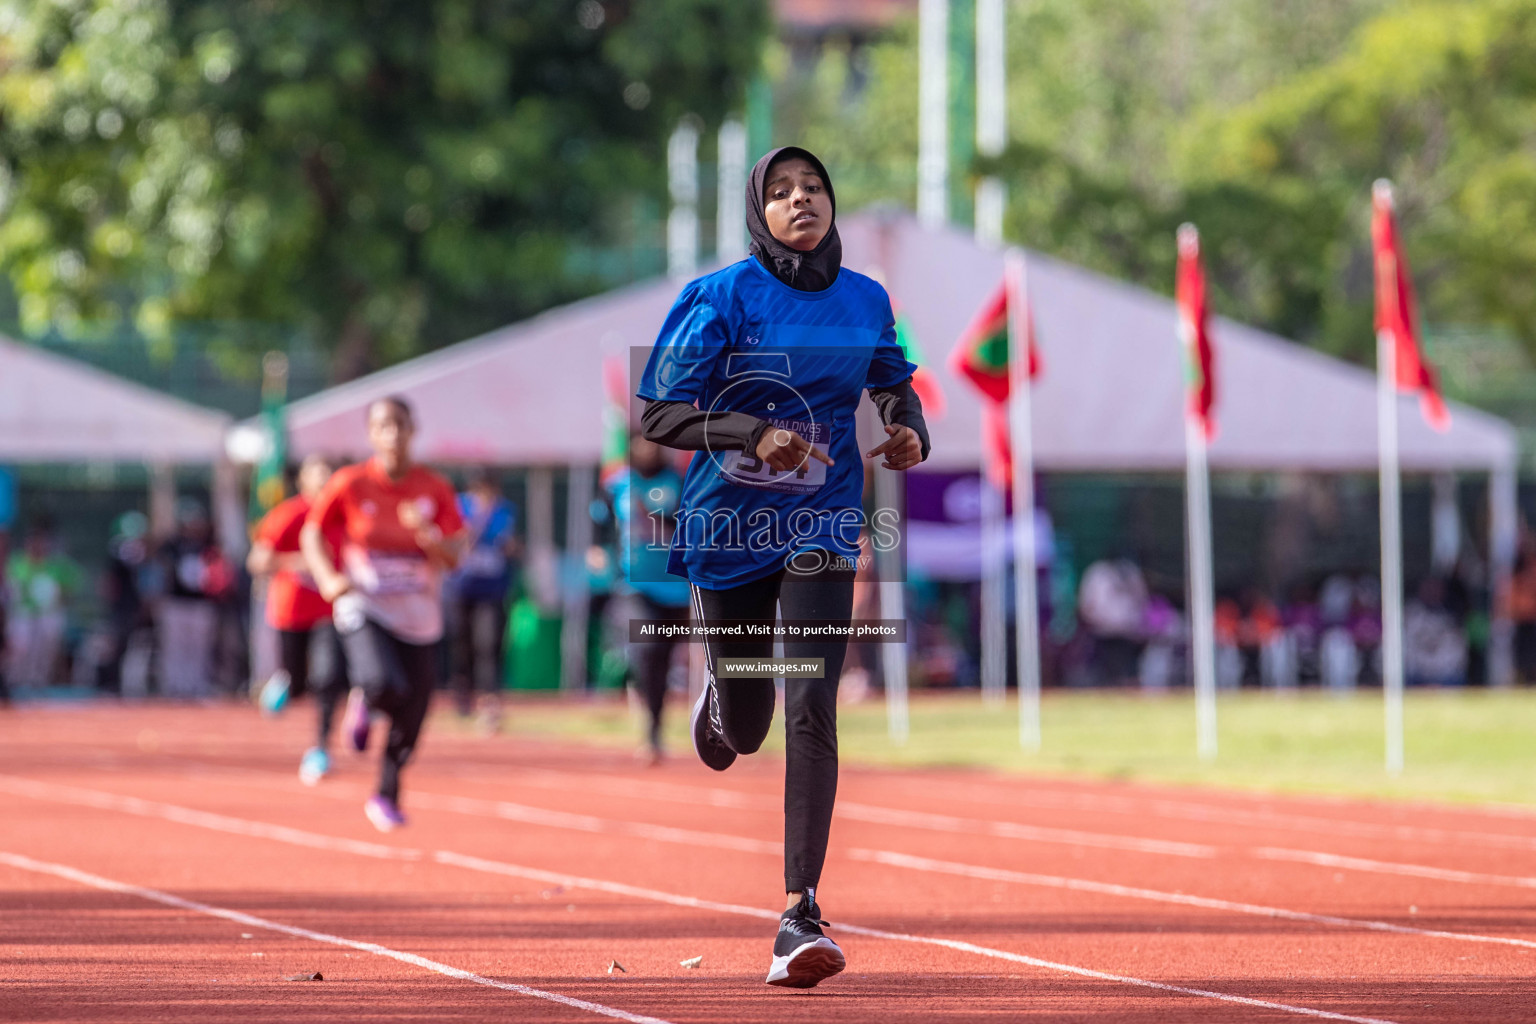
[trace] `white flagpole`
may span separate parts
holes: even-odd
[[[944,225],[948,219],[949,155],[948,104],[949,0],[919,0],[919,107],[918,216],[924,226],[935,227]]]
[[[1007,290],[1009,393],[1009,429],[1013,479],[1014,539],[1017,670],[1020,708],[1020,744],[1028,752],[1041,749],[1040,692],[1040,655],[1036,583],[1036,557],[1034,517],[1031,380],[1029,370],[1029,316],[1026,265],[1024,251],[1010,248],[1005,255],[1005,285]]]
[[[1207,440],[1201,425],[1191,410],[1185,409],[1187,558],[1190,599],[1191,647],[1197,730],[1197,754],[1203,760],[1214,760],[1218,751],[1215,665],[1213,567]],[[1191,362],[1199,356],[1195,350],[1197,325],[1189,321],[1180,310],[1180,355],[1183,360]],[[1198,231],[1192,224],[1180,226],[1178,241],[1181,250],[1187,245],[1198,246]]]
[[[1007,542],[1004,491],[983,468],[980,479],[982,564],[981,619],[981,691],[985,704],[1001,704],[1006,700],[1007,660],[1006,620]],[[1007,143],[1005,37],[1005,0],[978,0],[976,7],[976,142],[979,155],[993,157],[1002,153]],[[988,177],[977,183],[975,198],[975,235],[982,244],[994,246],[1002,244],[1005,192],[1000,178]],[[984,416],[981,424],[983,452],[989,448],[988,421]]]
[[[1191,603],[1191,636],[1197,728],[1197,753],[1202,760],[1213,760],[1217,754],[1217,725],[1211,520],[1206,437],[1194,416],[1186,415],[1185,429],[1187,462],[1186,489],[1187,538]]]
[[[1398,398],[1396,388],[1396,340],[1390,331],[1377,331],[1378,367],[1378,426],[1380,494],[1382,653],[1385,724],[1386,770],[1391,775],[1401,774],[1404,765],[1403,706],[1403,640],[1401,508],[1398,433]],[[1382,180],[1375,182],[1374,191],[1385,198],[1390,209],[1392,201],[1391,184]]]

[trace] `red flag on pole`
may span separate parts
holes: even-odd
[[[1411,277],[1396,228],[1392,188],[1389,182],[1381,179],[1373,188],[1372,236],[1375,271],[1376,331],[1389,333],[1394,341],[1395,383],[1399,391],[1419,394],[1423,414],[1433,429],[1443,431],[1449,428],[1450,417],[1440,392],[1435,371],[1424,356]]]
[[[1011,478],[1011,449],[1009,443],[1008,418],[1004,407],[1010,395],[1007,283],[1002,282],[979,310],[955,347],[950,360],[951,371],[971,384],[985,399],[982,410],[988,474],[1001,487],[1006,488]],[[1027,338],[1026,344],[1029,355],[1029,376],[1032,381],[1040,375],[1042,366],[1036,341],[1032,314],[1026,309]]]
[[[1214,416],[1215,395],[1214,350],[1208,324],[1208,310],[1205,279],[1200,254],[1200,241],[1198,231],[1193,224],[1184,224],[1179,229],[1177,237],[1178,251],[1176,290],[1181,332],[1185,348],[1188,413],[1198,423],[1207,442],[1214,437],[1216,428]]]

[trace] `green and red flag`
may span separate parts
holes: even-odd
[[[1009,316],[1006,285],[1001,282],[962,335],[953,352],[950,370],[968,381],[985,396],[995,402],[1006,402],[1010,392],[1008,357],[1009,350],[1008,335]],[[1029,375],[1031,379],[1038,377],[1042,369],[1034,334],[1032,315],[1026,308],[1023,320],[1027,325],[1027,350],[1029,354]]]
[[[899,306],[893,302],[894,322],[897,342],[901,347],[907,359],[918,366],[912,377],[912,386],[921,403],[926,419],[937,419],[943,416],[946,407],[945,398],[934,373],[927,365],[926,359],[907,318]]]
[[[1387,181],[1378,181],[1373,189],[1372,239],[1375,270],[1375,325],[1378,335],[1390,335],[1395,359],[1395,386],[1399,391],[1419,394],[1422,413],[1433,429],[1444,431],[1450,427],[1450,416],[1440,392],[1436,372],[1424,356],[1411,277],[1396,228],[1392,187]]]
[[[1185,224],[1179,228],[1177,236],[1178,256],[1176,282],[1176,293],[1181,336],[1185,356],[1187,403],[1187,415],[1200,426],[1204,438],[1208,441],[1214,437],[1216,428],[1214,416],[1215,396],[1214,348],[1209,328],[1205,277],[1201,261],[1199,233],[1193,224]]]
[[[251,486],[247,521],[255,524],[287,496],[284,477],[287,454],[285,414],[288,380],[288,359],[282,352],[268,352],[263,360],[263,376],[260,419],[268,439],[268,445],[254,468]]]
[[[601,457],[600,482],[605,485],[627,466],[629,423],[629,392],[623,359],[610,354],[603,359],[602,370],[605,399],[603,413],[604,436]]]
[[[1006,487],[1011,478],[1012,460],[1006,404],[1011,392],[1009,368],[1009,315],[1007,286],[1004,280],[979,310],[953,350],[950,363],[951,371],[974,386],[986,400],[981,405],[988,474],[999,487]],[[1035,334],[1032,314],[1025,297],[1026,307],[1021,318],[1025,326],[1029,377],[1032,381],[1040,375],[1042,366]]]

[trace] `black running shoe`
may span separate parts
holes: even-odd
[[[716,771],[724,771],[733,764],[738,754],[725,743],[713,682],[707,682],[693,708],[691,720],[693,746],[700,760],[707,766]]]
[[[797,905],[783,913],[774,947],[771,968],[766,980],[769,985],[796,988],[810,988],[845,969],[846,963],[843,953],[834,941],[824,935],[822,928],[831,926],[820,918],[820,911],[811,892],[806,892]]]

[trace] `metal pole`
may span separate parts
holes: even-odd
[[[1398,405],[1395,370],[1395,339],[1389,331],[1379,331],[1377,336],[1378,358],[1378,413],[1380,489],[1382,653],[1385,724],[1386,770],[1393,775],[1401,774],[1404,766],[1403,697],[1401,504],[1398,450]]]
[[[1038,751],[1041,746],[1040,697],[1040,658],[1036,580],[1036,552],[1034,526],[1032,423],[1032,402],[1028,344],[1030,328],[1025,254],[1020,250],[1009,250],[1005,257],[1005,284],[1007,291],[1010,390],[1009,395],[1009,420],[1013,478],[1014,544],[1017,668],[1020,709],[1020,745],[1027,751]]]
[[[1001,704],[1006,700],[1007,658],[1006,628],[1007,538],[1004,493],[984,467],[980,477],[982,579],[981,602],[981,692],[984,704]],[[982,422],[983,434],[989,429],[985,416]],[[983,438],[983,450],[989,442]]]
[[[1202,760],[1215,759],[1218,749],[1217,732],[1212,547],[1207,448],[1204,432],[1193,416],[1185,415],[1187,469],[1186,476],[1186,500],[1188,563],[1191,601],[1191,639],[1197,726],[1197,753]]]
[[[925,226],[942,226],[948,219],[948,38],[949,0],[919,0],[919,143],[918,166],[918,216]]]
[[[1490,534],[1490,590],[1492,610],[1488,658],[1488,684],[1493,687],[1504,688],[1515,685],[1515,668],[1513,654],[1514,625],[1503,597],[1511,582],[1518,545],[1518,503],[1515,465],[1507,463],[1490,473],[1488,488]]]
[[[668,252],[668,275],[675,278],[692,277],[697,271],[699,251],[698,192],[698,161],[697,156],[699,133],[695,118],[688,116],[682,119],[669,140],[668,149],[669,192],[672,205],[667,224]]]
[[[747,246],[745,222],[744,193],[747,170],[748,142],[747,130],[741,120],[732,118],[725,121],[718,132],[717,151],[716,260],[723,263],[735,262],[745,255]]]
[[[561,643],[561,689],[568,691],[585,689],[587,682],[587,641],[590,601],[585,555],[592,539],[592,520],[590,511],[595,475],[593,466],[573,463],[568,472],[566,546],[563,579],[563,609]]]
[[[1007,142],[1006,89],[1006,0],[976,0],[977,153],[983,157],[996,157],[1005,150]],[[999,177],[987,176],[978,181],[975,198],[975,228],[977,240],[994,245],[1002,242],[1006,195],[1005,187]]]
[[[889,737],[895,745],[904,745],[909,737],[907,644],[883,643],[880,648],[886,699]],[[904,582],[900,577],[899,552],[871,550],[877,561],[881,614],[883,618],[905,620]],[[898,509],[897,489],[902,483],[893,472],[875,468],[876,507],[880,509]]]

